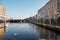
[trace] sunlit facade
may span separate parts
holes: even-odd
[[[4,6],[0,4],[0,15],[5,16],[6,11],[4,7],[2,7]]]
[[[0,4],[0,21],[5,21],[5,17],[6,19],[5,15],[6,11],[2,4]]]

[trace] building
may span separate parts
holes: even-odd
[[[5,16],[6,11],[2,4],[0,4],[0,15]]]
[[[40,9],[38,11],[38,15],[40,15],[40,19],[47,20],[47,22],[51,24],[51,21],[54,19],[56,21],[55,19],[56,19],[60,18],[60,0],[50,0],[49,2]],[[45,21],[44,22],[45,24]],[[54,23],[52,23],[52,24],[53,24]],[[56,23],[56,22],[55,22],[55,23]]]
[[[58,2],[60,1],[56,0],[50,0],[45,6],[38,10],[38,14],[40,14],[40,18],[44,17],[52,19],[54,18],[57,19],[55,18],[60,17],[58,16],[56,17],[57,14],[59,14],[59,9]]]
[[[4,19],[6,19],[5,15],[6,11],[2,4],[0,4],[0,22],[3,21],[7,21]]]

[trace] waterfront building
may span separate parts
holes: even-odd
[[[47,4],[46,2],[46,6],[45,4],[41,9],[38,10],[38,15],[40,15],[40,19],[47,20],[47,23],[51,24],[51,23],[54,18],[54,21],[57,21],[55,19],[59,19],[60,17],[60,0],[50,0]],[[53,22],[52,24],[54,24]],[[44,21],[44,23],[45,23],[45,22]],[[57,22],[55,22],[55,23],[56,23]]]
[[[45,18],[43,17],[52,19],[54,18],[57,19],[55,18],[60,17],[58,16],[56,17],[57,14],[59,14],[58,8],[59,10],[58,1],[59,0],[50,0],[45,6],[38,10],[38,14],[40,14],[40,18]]]
[[[5,16],[6,11],[2,4],[0,4],[0,15]]]
[[[0,23],[2,21],[6,21],[6,19],[5,15],[6,11],[2,4],[0,4]]]

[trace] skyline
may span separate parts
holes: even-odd
[[[23,19],[36,15],[38,10],[42,8],[49,0],[0,0],[0,3],[3,4],[6,9],[6,16],[12,18],[13,17],[15,19]]]

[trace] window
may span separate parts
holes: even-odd
[[[58,0],[57,3],[58,9],[60,9],[60,0]]]

